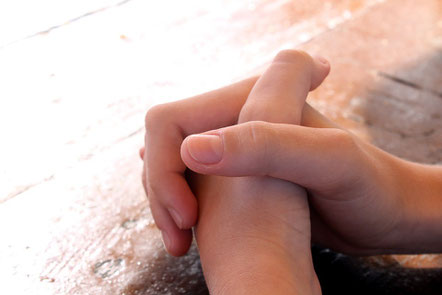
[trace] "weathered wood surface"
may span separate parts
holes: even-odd
[[[120,1],[100,1],[96,0],[42,20],[36,17],[14,35],[6,29],[21,22],[12,23],[8,6],[1,6],[0,15],[9,16],[9,23],[2,17],[0,43],[0,131],[3,137],[0,158],[0,277],[6,294],[206,294],[195,248],[188,256],[179,259],[168,257],[164,252],[140,184],[141,163],[137,154],[143,140],[143,119],[146,110],[153,104],[182,98],[226,84],[260,71],[277,51],[284,48],[296,47],[326,56],[332,62],[332,73],[323,86],[310,96],[311,103],[331,118],[384,149],[405,158],[428,163],[442,163],[442,4],[439,0],[293,1],[196,1],[191,5],[186,1]],[[441,255],[392,257],[407,267],[442,267]],[[48,10],[53,1],[46,1]]]

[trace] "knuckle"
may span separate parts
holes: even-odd
[[[360,159],[359,146],[355,137],[348,131],[340,129],[334,128],[330,130],[331,138],[330,140],[332,149],[332,154],[335,160],[338,160],[340,164],[335,174],[343,176],[348,174],[348,171],[352,171],[351,167],[360,163]]]
[[[310,62],[312,61],[312,57],[306,52],[305,51],[289,49],[287,49],[280,51],[276,56],[274,60],[274,61],[279,62],[291,63],[300,62]]]
[[[260,162],[262,167],[269,167],[269,163],[271,158],[272,149],[275,145],[274,146],[275,141],[274,138],[275,136],[271,124],[263,121],[252,121],[247,124],[246,135],[248,143],[246,145],[248,149],[247,153],[251,155],[251,159],[256,162]],[[261,170],[260,172],[264,175],[268,171]]]
[[[166,121],[168,117],[167,113],[171,110],[168,104],[160,104],[152,107],[147,111],[145,118],[145,126],[146,130],[152,130],[152,129],[157,127],[162,124]]]
[[[268,130],[268,125],[266,122],[260,121],[252,121],[246,124],[247,127],[246,130],[249,141],[252,148],[258,148],[260,149],[267,144],[268,134],[267,136]]]
[[[333,128],[329,131],[331,131],[333,139],[333,141],[337,149],[346,151],[350,151],[356,148],[356,144],[354,136],[349,132],[348,131],[336,128]]]

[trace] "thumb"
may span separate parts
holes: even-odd
[[[354,158],[362,153],[357,153],[357,145],[349,132],[335,128],[313,128],[294,125],[269,123],[260,121],[253,121],[187,137],[183,142],[181,148],[181,157],[188,168],[198,173],[203,174],[226,176],[268,176],[293,182],[310,189],[330,189],[343,181],[348,181],[351,176],[349,167],[358,160]]]

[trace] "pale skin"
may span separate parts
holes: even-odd
[[[199,173],[229,176],[270,176],[298,184],[307,189],[310,198],[312,235],[313,241],[345,253],[364,255],[379,253],[416,253],[441,251],[442,229],[442,167],[421,165],[401,160],[380,150],[338,127],[307,105],[302,109],[301,126],[279,123],[251,122],[236,125],[240,112],[256,80],[252,78],[218,90],[185,100],[158,106],[149,111],[146,118],[146,129],[147,151],[144,155],[148,175],[144,179],[155,221],[166,237],[165,245],[172,255],[182,255],[187,251],[192,237],[189,229],[197,222],[197,203],[183,176],[186,166]],[[184,140],[188,135],[209,130],[208,134],[219,134],[223,140],[222,157],[217,162],[203,163],[188,155],[197,155],[198,144],[191,144],[195,137]],[[205,210],[209,213],[212,207],[205,205],[206,182],[197,181],[195,190],[200,198],[200,231]],[[249,210],[251,217],[259,215],[250,198],[244,197],[250,206]],[[207,161],[209,157],[199,136],[199,140]],[[230,226],[223,224],[217,229],[227,231]],[[230,227],[230,234],[234,234],[236,227]],[[303,259],[295,259],[301,266]],[[287,266],[287,271],[295,271]]]
[[[310,250],[310,221],[307,197],[305,190],[294,183],[268,177],[244,177],[236,178],[193,175],[193,189],[200,203],[199,219],[196,229],[196,237],[200,252],[200,256],[207,284],[212,294],[320,294],[320,286],[313,268]],[[254,120],[261,120],[299,124],[301,120],[301,111],[308,92],[312,85],[318,85],[328,73],[329,65],[314,60],[306,55],[281,52],[254,86],[240,114],[238,123]],[[199,149],[205,144],[205,137],[201,136],[187,143]],[[209,138],[211,147],[221,139],[213,133]],[[193,158],[188,149],[182,148],[182,158]],[[207,162],[211,160],[210,155],[204,154],[202,159]]]

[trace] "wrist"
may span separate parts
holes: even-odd
[[[320,294],[320,287],[312,263],[310,244],[310,221],[307,200],[301,191],[296,190],[299,196],[291,194],[276,194],[282,189],[288,190],[292,186],[276,180],[214,177],[205,177],[200,183],[196,182],[193,188],[199,199],[200,209],[199,220],[195,231],[205,278],[211,294]],[[275,190],[275,180],[279,184]],[[274,191],[268,192],[272,186]],[[265,189],[267,193],[261,194]]]
[[[221,252],[206,254],[200,247],[202,264],[207,284],[212,294],[284,294],[321,294],[319,282],[313,267],[310,249],[300,249],[295,257],[287,259],[288,256],[282,248],[277,247],[276,250],[274,243],[267,241],[257,244],[257,240],[248,240],[248,238],[229,243],[228,249]],[[253,251],[253,255],[249,254]]]
[[[403,245],[409,245],[409,252],[416,253],[438,253],[442,252],[442,245],[440,241],[442,241],[442,166],[436,166],[426,165],[409,162],[405,162],[402,185],[402,191],[404,202],[404,212],[403,233],[404,241]]]

